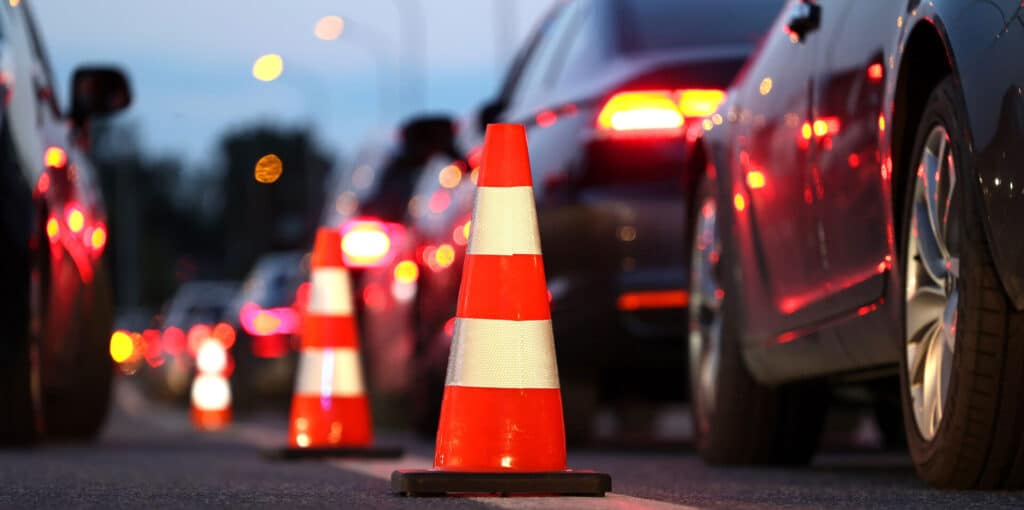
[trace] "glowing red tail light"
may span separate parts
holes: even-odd
[[[298,333],[300,325],[300,317],[297,311],[290,307],[284,307],[264,309],[251,302],[243,305],[240,311],[239,317],[242,328],[252,336],[289,335]]]
[[[725,99],[725,91],[713,89],[680,89],[670,90],[627,91],[615,94],[605,103],[597,117],[597,127],[599,131],[614,133],[632,133],[648,135],[658,134],[671,136],[680,134],[687,119],[698,119],[711,115]]]
[[[385,222],[370,218],[358,218],[346,222],[342,227],[342,233],[341,248],[344,262],[349,267],[363,268],[384,266],[392,259],[396,241],[404,235],[404,227],[396,223]]]

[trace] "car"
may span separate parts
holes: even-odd
[[[31,10],[32,1],[4,3],[0,11],[0,161],[0,288],[0,322],[6,327],[0,347],[0,444],[28,444],[41,438],[88,439],[98,435],[107,414],[113,370],[107,344],[113,317],[110,281],[104,253],[109,232],[96,172],[85,153],[91,121],[126,108],[132,99],[127,79],[121,71],[108,67],[82,67],[73,72],[70,109],[60,106],[49,61]]]
[[[693,411],[699,455],[709,462],[728,464],[805,463],[815,454],[829,383],[900,376],[889,392],[899,396],[910,456],[921,479],[940,488],[1024,488],[1024,331],[1019,326],[1024,318],[1024,253],[1015,226],[1024,213],[1020,176],[1024,161],[1024,67],[1018,57],[1024,49],[1024,20],[1019,2],[900,1],[869,3],[846,0],[790,0],[719,109],[724,123],[711,125],[698,142],[705,163],[691,211],[696,221],[692,241],[689,320]]]
[[[210,336],[221,323],[237,293],[237,282],[194,280],[182,284],[167,303],[161,322],[162,330],[146,329],[139,331],[126,330],[126,333],[138,335],[139,355],[128,358],[138,363],[144,361],[149,365],[144,374],[146,393],[153,398],[164,400],[183,402],[187,399],[195,364],[196,349],[204,336]],[[225,331],[226,324],[216,332],[226,339],[233,338],[233,330]]]
[[[235,364],[231,382],[237,405],[246,408],[271,407],[287,403],[293,387],[302,314],[308,297],[309,257],[304,250],[270,252],[261,256],[247,275],[239,292],[232,298],[222,319],[231,326],[236,335],[231,351]]]
[[[471,116],[456,121],[461,158],[429,162],[411,199],[408,226],[417,240],[421,274],[417,296],[416,395],[418,428],[428,435],[436,425],[465,251],[485,125],[496,122],[524,124],[527,132],[534,188],[569,440],[580,443],[592,438],[595,411],[603,403],[681,400],[686,390],[673,383],[685,365],[683,310],[687,302],[687,205],[693,190],[687,169],[694,142],[706,123],[721,121],[712,116],[730,84],[782,6],[780,1],[681,2],[666,0],[580,0],[557,3],[542,21],[512,63],[496,96]]]
[[[427,114],[410,118],[389,134],[366,137],[352,161],[337,177],[327,194],[321,225],[340,230],[342,237],[342,257],[352,275],[355,307],[367,365],[367,378],[377,407],[404,406],[407,393],[416,380],[410,366],[414,332],[415,312],[414,299],[419,271],[415,262],[417,242],[405,227],[408,207],[416,184],[428,163],[438,158],[449,160],[460,155],[454,146],[457,127],[448,117]]]

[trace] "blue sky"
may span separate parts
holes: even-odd
[[[557,0],[289,0],[106,0],[102,2],[77,0],[44,0],[32,2],[63,92],[73,68],[83,63],[115,63],[128,70],[135,93],[135,103],[124,119],[138,126],[145,148],[158,153],[173,153],[194,164],[208,160],[217,137],[227,128],[258,120],[313,127],[325,148],[351,152],[365,132],[392,124],[412,111],[401,111],[397,88],[399,22],[396,7],[417,1],[423,13],[419,27],[424,32],[423,111],[462,113],[478,105],[494,91],[506,64],[538,19]],[[277,81],[266,83],[253,80],[250,67],[258,56],[273,51],[284,58],[284,73]],[[327,14],[346,18],[346,31],[337,41],[321,41],[312,34],[316,21]],[[386,115],[379,115],[378,79],[385,82]]]

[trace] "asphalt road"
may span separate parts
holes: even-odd
[[[0,508],[202,508],[206,507],[455,508],[732,508],[1024,508],[1024,493],[949,492],[929,489],[916,479],[905,454],[860,453],[822,453],[811,467],[802,469],[715,469],[706,467],[690,452],[593,450],[571,453],[571,467],[606,471],[613,476],[614,493],[605,498],[405,498],[390,494],[387,478],[395,467],[429,467],[433,446],[406,436],[382,434],[382,441],[406,446],[407,456],[397,461],[270,462],[260,452],[284,442],[286,425],[282,417],[263,417],[240,422],[223,432],[202,434],[192,431],[184,411],[144,407],[120,401],[100,442],[92,445],[50,445],[30,450],[0,452]]]

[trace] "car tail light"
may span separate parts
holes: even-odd
[[[234,328],[230,325],[224,322],[221,322],[214,326],[212,333],[212,336],[221,342],[225,349],[230,349],[236,341],[236,334]]]
[[[66,151],[62,148],[57,146],[48,146],[44,153],[44,163],[47,168],[60,169],[64,168],[67,164],[68,159]]]
[[[631,133],[649,135],[659,134],[672,136],[680,134],[687,119],[700,119],[712,114],[725,99],[724,91],[712,89],[681,89],[673,90],[628,91],[616,93],[606,102],[598,114],[597,123],[598,130],[608,133]]]
[[[257,336],[252,339],[251,348],[252,354],[258,358],[269,359],[279,358],[284,356],[289,353],[290,348],[288,340],[285,335],[270,335],[268,336]]]
[[[701,118],[709,116],[715,113],[718,108],[725,99],[726,95],[724,91],[715,89],[688,89],[679,91],[679,105],[680,111],[686,118]]]
[[[166,329],[163,334],[162,341],[164,352],[170,355],[175,356],[182,354],[184,352],[187,342],[185,334],[183,330],[173,326]]]
[[[404,234],[404,228],[400,224],[387,222],[369,218],[358,218],[346,222],[342,227],[342,233],[341,248],[344,262],[349,267],[357,268],[378,267],[385,265],[391,260],[396,243]]]
[[[112,359],[115,363],[122,363],[127,361],[133,356],[135,349],[135,342],[131,335],[126,331],[118,330],[111,334],[109,345],[109,352]]]
[[[264,309],[253,303],[246,303],[240,310],[239,317],[242,328],[251,335],[256,336],[285,335],[298,333],[300,318],[298,312],[289,307],[284,307]]]

